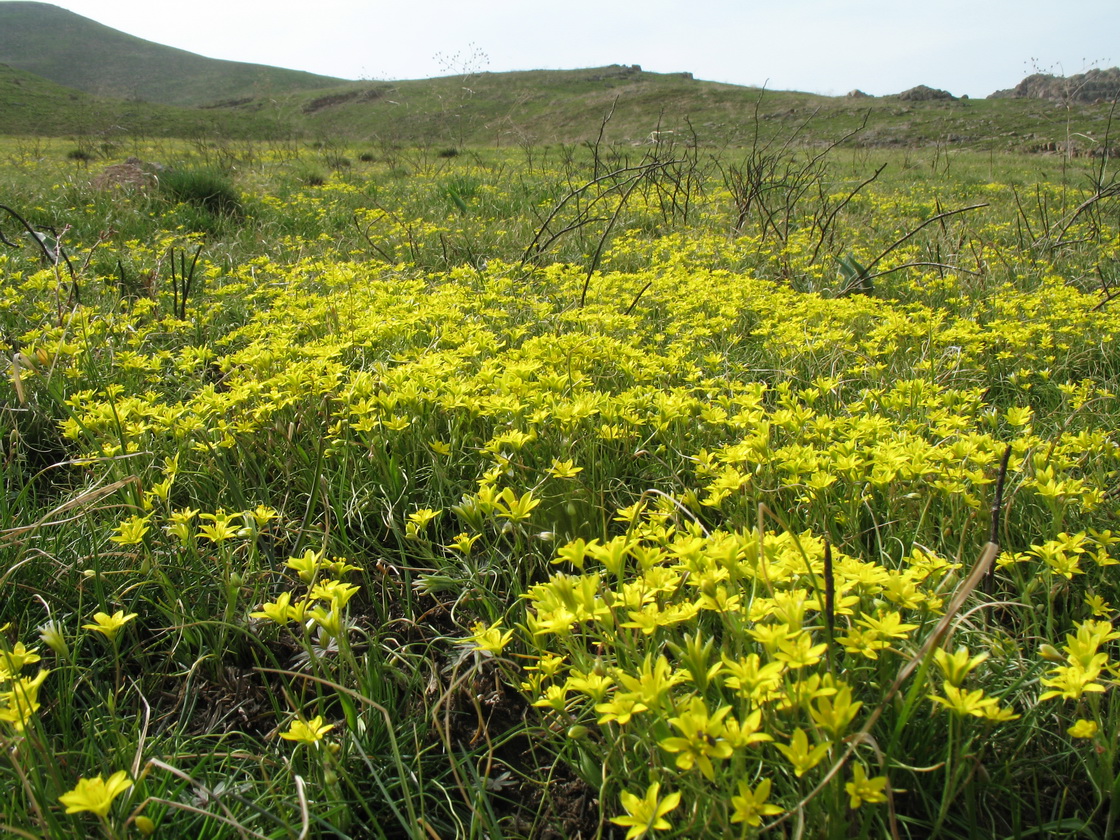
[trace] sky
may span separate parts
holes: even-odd
[[[54,4],[135,36],[212,57],[284,67],[349,79],[402,80],[470,72],[593,67],[633,63],[653,72],[691,72],[697,79],[840,96],[856,88],[873,95],[897,93],[920,84],[976,98],[1013,86],[1033,71],[1066,75],[1120,64],[1120,0],[715,0],[558,0],[192,0],[188,3],[159,0],[54,0]]]

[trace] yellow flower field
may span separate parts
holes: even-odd
[[[1120,814],[1120,713],[1116,704],[1120,542],[1120,303],[1110,300],[1120,258],[1120,206],[1079,180],[1043,180],[1026,158],[960,160],[950,174],[891,158],[878,181],[839,157],[808,198],[750,205],[715,160],[593,150],[481,151],[449,160],[400,150],[337,170],[322,187],[301,184],[281,150],[200,147],[139,148],[190,170],[218,156],[238,209],[218,211],[155,192],[96,193],[58,147],[34,164],[13,155],[0,165],[12,186],[0,224],[0,314],[6,342],[0,625],[0,824],[15,837],[328,837],[1109,837]],[[19,219],[63,243],[52,255],[32,245]]]

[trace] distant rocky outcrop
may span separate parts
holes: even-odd
[[[899,99],[906,101],[923,101],[944,100],[955,101],[957,98],[947,91],[938,89],[931,88],[925,85],[918,85],[899,94]]]
[[[846,97],[850,99],[859,99],[870,98],[870,95],[859,89],[853,89],[846,94]]]
[[[639,77],[642,72],[641,66],[637,64],[627,66],[614,64],[603,68],[598,68],[597,72],[586,77],[587,81],[597,82],[610,80],[635,78]]]
[[[1093,68],[1086,72],[1066,77],[1042,73],[1033,74],[1025,78],[1013,89],[997,91],[989,95],[988,99],[1003,98],[1018,98],[1039,99],[1070,103],[1092,103],[1110,101],[1120,98],[1120,68],[1114,67],[1104,70]]]

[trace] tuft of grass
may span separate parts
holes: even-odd
[[[319,168],[311,164],[302,164],[297,169],[295,173],[296,181],[300,184],[307,187],[320,187],[326,184],[329,176]]]
[[[228,175],[215,168],[185,168],[170,170],[160,176],[160,188],[168,197],[177,202],[187,203],[217,216],[237,217],[243,214],[241,198],[233,182]]]

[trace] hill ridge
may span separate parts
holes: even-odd
[[[264,65],[210,58],[133,36],[52,4],[25,0],[0,1],[0,61],[53,82],[97,96],[183,106],[194,106],[276,91],[285,92],[336,87],[350,80]]]

